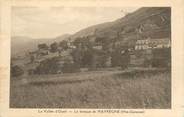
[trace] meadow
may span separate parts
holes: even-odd
[[[129,70],[125,71],[119,70],[114,70],[94,71],[79,73],[64,74],[50,75],[41,75],[23,76],[19,78],[11,77],[10,97],[10,108],[110,108],[135,109],[139,108],[154,109],[165,109],[171,108],[171,74],[170,70],[164,70]]]

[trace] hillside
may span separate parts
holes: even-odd
[[[118,37],[120,41],[122,41],[126,39],[129,40],[135,40],[139,38],[148,37],[155,38],[170,37],[170,30],[171,32],[170,25],[170,18],[171,16],[169,7],[143,7],[132,13],[127,14],[126,16],[121,18],[114,21],[92,26],[82,30],[72,35],[72,38],[85,37],[85,36],[94,35],[97,37],[101,37],[106,38],[106,41],[112,41],[112,40],[117,38]]]

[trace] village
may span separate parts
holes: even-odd
[[[10,107],[17,108],[120,108],[127,109],[131,108],[135,109],[144,108],[171,108],[171,42],[171,9],[168,7],[143,7],[131,13],[126,14],[125,16],[114,21],[90,26],[80,30],[72,34],[61,35],[54,37],[54,31],[49,33],[50,38],[30,38],[22,37],[22,40],[30,40],[29,42],[21,44],[16,44],[23,47],[12,48],[10,79]],[[60,29],[65,29],[65,26],[56,31],[63,33]],[[16,54],[15,49],[19,50],[20,54]]]
[[[15,76],[10,81],[18,86],[18,87],[13,88],[11,94],[18,97],[12,99],[10,107],[45,107],[50,108],[54,107],[63,108],[71,108],[75,107],[86,108],[96,108],[101,107],[101,103],[105,107],[113,107],[110,105],[114,103],[114,107],[118,107],[127,108],[127,105],[133,108],[148,108],[159,107],[166,108],[170,107],[170,99],[169,94],[170,88],[166,85],[170,83],[169,76],[170,78],[169,72],[171,65],[170,55],[171,43],[169,38],[153,39],[147,38],[149,39],[140,39],[135,41],[135,45],[130,47],[123,47],[120,51],[119,47],[116,51],[111,48],[108,52],[104,52],[103,45],[98,44],[94,44],[94,46],[88,42],[84,43],[65,41],[65,45],[61,43],[62,47],[51,46],[50,48],[44,44],[39,45],[40,48],[34,51],[28,53],[28,59],[25,64],[24,70],[22,73],[17,66],[16,70],[18,74],[10,74]],[[22,91],[26,90],[28,86],[30,91],[28,96],[27,93],[23,93],[24,99],[20,102],[26,102],[25,105],[16,101],[20,98],[19,93],[15,93],[19,90]],[[117,89],[121,91],[114,99],[113,96]],[[158,95],[163,97],[163,99],[169,101],[159,101]],[[149,96],[150,103],[144,100]],[[148,93],[153,87],[154,89],[153,93]],[[158,106],[154,104],[152,100],[156,100]],[[140,90],[144,94],[137,95]],[[40,88],[47,88],[47,92]],[[31,101],[26,101],[29,98],[34,99]],[[43,101],[37,102],[41,97]],[[124,103],[118,103],[123,99]],[[50,45],[57,45],[56,42]],[[117,97],[119,96],[124,97],[121,99]],[[49,97],[50,101],[46,101]],[[41,96],[47,97],[45,99]],[[47,103],[45,106],[45,100]]]
[[[33,66],[29,70],[28,68],[29,74],[33,74],[37,71],[40,71],[36,68],[41,65],[46,67],[48,63],[43,61],[50,59],[57,58],[56,63],[52,63],[55,67],[57,69],[51,69],[50,73],[57,73],[72,72],[76,72],[92,70],[96,70],[100,68],[107,68],[120,66],[124,69],[134,66],[135,67],[169,67],[170,60],[168,60],[170,51],[171,43],[169,38],[152,39],[148,38],[146,39],[140,39],[136,41],[134,46],[132,47],[127,47],[117,51],[113,50],[112,49],[107,51],[105,50],[103,45],[99,43],[94,43],[84,40],[86,41],[76,42],[71,42],[71,40],[64,41],[63,40],[64,44],[60,44],[60,46],[57,46],[57,43],[54,43],[56,47],[54,51],[50,48],[46,45],[42,44],[43,47],[38,48],[38,50],[31,52],[29,52],[30,62],[29,64]],[[113,57],[119,57],[120,61],[119,63],[116,63],[118,58],[114,58],[116,61],[113,63]],[[65,67],[70,67],[68,71],[64,71]],[[113,56],[112,57],[113,52],[117,55]],[[39,70],[42,71],[42,68]],[[72,70],[72,69],[76,69],[77,70]],[[47,70],[46,73],[49,73]],[[66,65],[68,64],[69,66]]]
[[[105,28],[102,32],[97,28],[92,29],[89,34],[83,36],[73,37],[68,37],[67,39],[54,42],[50,44],[42,43],[37,44],[37,49],[26,51],[24,56],[21,57],[27,59],[24,63],[23,71],[27,74],[49,74],[68,73],[86,71],[93,71],[101,69],[117,67],[121,67],[122,70],[127,69],[133,67],[139,67],[152,68],[164,67],[169,68],[171,65],[171,39],[170,30],[168,30],[170,26],[170,19],[168,19],[169,15],[166,10],[161,12],[149,14],[141,18],[145,22],[140,21],[127,26],[117,28],[111,35],[108,35]],[[12,64],[19,66],[17,63],[23,64],[21,62],[13,61],[12,60]],[[21,59],[18,60],[21,61]]]

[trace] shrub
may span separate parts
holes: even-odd
[[[58,51],[58,43],[55,42],[51,44],[50,47],[50,52],[54,53]]]
[[[47,44],[43,43],[42,44],[38,44],[38,49],[43,49],[47,50],[49,48]]]
[[[50,58],[42,61],[38,67],[37,67],[35,71],[36,71],[36,74],[56,74],[61,68],[59,63],[58,65],[59,59],[58,57],[52,57],[54,58]]]
[[[65,58],[65,59],[61,57],[52,57],[54,58],[50,58],[42,61],[39,66],[37,66],[36,70],[33,71],[37,74],[55,74],[63,72],[64,73],[68,73],[77,72],[79,67],[76,63],[75,65],[72,60],[69,59],[71,58]]]
[[[13,77],[17,77],[23,75],[24,73],[23,69],[19,66],[17,65],[13,66],[11,66],[11,76]]]
[[[152,66],[155,67],[170,67],[171,61],[171,49],[169,48],[163,48],[161,49],[155,49],[153,52]]]
[[[32,75],[35,74],[36,70],[34,69],[29,69],[28,71],[28,75]]]
[[[65,62],[63,65],[62,72],[65,73],[70,73],[79,72],[80,71],[78,65],[77,64]]]
[[[76,63],[74,63],[72,59],[68,58],[65,58],[64,63],[62,69],[63,74],[64,73],[68,73],[79,72],[80,70],[79,71],[80,66]]]

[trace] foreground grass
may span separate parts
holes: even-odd
[[[80,73],[67,76],[63,75],[59,75],[41,76],[37,79],[43,79],[45,76],[45,80],[31,80],[35,82],[26,83],[21,85],[19,80],[11,80],[10,107],[15,108],[171,108],[171,75],[170,71],[163,70],[161,71],[134,71],[122,73],[123,72],[107,72],[110,74],[102,73],[94,73],[80,74]],[[47,80],[50,76],[52,80]]]

